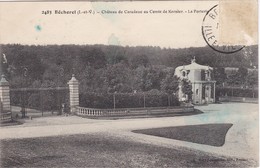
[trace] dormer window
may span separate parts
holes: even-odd
[[[210,77],[210,72],[208,71],[206,71],[206,77]]]
[[[209,80],[210,80],[210,71],[208,69],[206,72],[206,79]]]

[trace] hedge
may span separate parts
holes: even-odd
[[[146,93],[146,94],[139,93],[133,94],[135,93],[127,93],[107,94],[88,93],[86,94],[80,94],[80,106],[84,107],[97,108],[114,108],[114,97],[115,99],[115,108],[130,108],[149,107],[162,107],[169,106],[168,101],[169,99],[170,106],[178,106],[179,102],[177,98],[173,95],[169,96],[168,95],[164,93],[150,94]]]
[[[80,93],[80,106],[84,107],[97,108],[114,108],[114,96],[115,98],[115,108],[128,108],[151,107],[159,107],[176,106],[180,105],[178,99],[173,95],[168,95],[164,93],[158,92],[160,93],[154,93],[125,93],[109,94],[87,93]],[[69,95],[68,91],[62,90],[59,91],[55,90],[49,90],[45,91],[11,91],[10,93],[11,101],[11,105],[20,106],[24,103],[25,107],[40,110],[56,111],[60,109],[60,103],[65,103],[66,111],[70,110],[69,109]]]
[[[216,88],[216,97],[219,98],[217,97],[227,96],[240,97],[257,98],[258,98],[258,91],[257,89],[253,89],[247,88],[249,89],[243,88]]]

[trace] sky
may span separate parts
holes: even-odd
[[[0,44],[23,44],[36,45],[59,44],[97,44],[131,46],[155,46],[175,48],[198,47],[207,45],[203,38],[201,29],[203,17],[205,16],[206,12],[198,13],[190,13],[191,11],[198,10],[206,11],[216,5],[217,1],[170,1],[158,2],[154,1],[146,2],[136,1],[138,2],[0,2]],[[78,11],[95,11],[95,14],[72,14],[68,15],[64,14],[55,14],[55,10]],[[122,10],[124,14],[102,14],[102,10],[117,11]],[[125,14],[124,10],[131,11],[148,11],[148,14]],[[183,10],[183,14],[177,13],[169,13],[169,10]],[[162,11],[166,9],[167,13],[150,13],[150,10],[157,11]],[[52,15],[46,14],[41,14],[44,12],[52,11]]]

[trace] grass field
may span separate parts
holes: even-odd
[[[123,138],[116,138],[106,133],[98,134],[74,135],[66,136],[21,139],[3,140],[1,142],[1,167],[150,167],[228,167],[244,167],[255,166],[255,162],[251,161],[231,158],[216,156],[203,152],[182,148],[172,149],[174,148],[161,147],[156,145],[146,144]]]
[[[193,125],[183,126],[171,127],[159,128],[140,130],[135,130],[132,132],[156,136],[185,141],[196,143],[209,145],[214,146],[223,146],[225,142],[225,138],[228,131],[232,124],[205,124],[201,125]]]

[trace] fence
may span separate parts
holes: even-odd
[[[254,98],[258,98],[258,89],[244,88],[226,87],[224,88],[216,88],[216,98],[223,97],[223,96],[236,97],[241,97]]]
[[[73,74],[72,77],[68,84],[69,87],[43,88],[14,88],[10,89],[9,83],[3,74],[0,81],[0,100],[1,98],[0,114],[1,122],[5,121],[11,121],[12,116],[18,117],[20,111],[23,118],[26,117],[27,112],[26,108],[34,108],[27,111],[34,114],[39,112],[39,109],[42,113],[43,117],[43,111],[46,110],[51,111],[51,114],[53,114],[54,110],[58,111],[58,114],[62,114],[64,112],[68,112],[75,113],[75,107],[79,105],[78,100],[79,102],[78,87],[78,82]],[[16,110],[16,114],[12,113],[15,112],[12,110],[10,105],[21,107],[21,111]],[[36,112],[32,112],[33,109],[36,109]]]
[[[219,101],[224,102],[237,102],[252,103],[258,103],[258,98],[254,98],[242,97],[235,97],[225,96],[223,97],[219,97]]]
[[[179,107],[162,107],[142,108],[129,108],[109,109],[102,109],[92,108],[80,107],[76,107],[76,114],[80,116],[98,117],[102,117],[102,116],[106,117],[111,116],[129,116],[146,115],[150,115],[167,114],[185,112],[192,112],[194,111],[194,107],[193,106],[189,106],[185,107],[177,106]]]
[[[30,108],[38,110],[42,112],[47,110],[50,111],[58,111],[60,114],[61,110],[62,104],[66,104],[68,106],[65,106],[67,111],[68,111],[69,98],[68,89],[67,87],[57,87],[55,88],[28,88],[10,89],[10,95],[11,105],[15,106],[19,106],[23,108]]]

